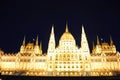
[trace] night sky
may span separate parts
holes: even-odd
[[[91,50],[93,41],[96,43],[96,36],[98,35],[101,42],[109,42],[109,39],[110,35],[112,36],[114,43],[116,46],[118,51],[120,51],[120,4],[119,0],[87,0],[69,1],[63,1],[59,0],[54,1],[50,0],[46,1],[38,0],[37,1],[33,0],[4,0],[0,1],[0,48],[6,52],[10,52],[10,53],[14,52],[18,52],[22,43],[24,36],[26,36],[26,39],[27,43],[30,42],[34,42],[34,38],[35,40],[38,34],[39,38],[39,42],[42,41],[43,48],[43,52],[47,51],[48,42],[51,30],[52,23],[53,25],[54,23],[55,33],[56,43],[58,44],[59,39],[65,30],[65,25],[67,20],[69,26],[69,30],[73,35],[76,40],[77,45],[80,46],[81,36],[81,28],[83,23],[87,37],[89,44]]]

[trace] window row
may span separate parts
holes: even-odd
[[[55,66],[55,68],[83,68],[83,66]],[[50,68],[53,68],[51,65]]]
[[[82,64],[82,62],[74,62],[68,61],[70,62],[55,62],[55,64]]]
[[[17,60],[14,60],[4,59],[0,61],[7,62],[15,62]]]

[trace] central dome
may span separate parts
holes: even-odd
[[[71,33],[70,33],[68,29],[68,25],[66,23],[66,29],[62,36],[61,36],[60,40],[65,41],[74,41],[74,38]]]
[[[64,41],[70,40],[74,40],[74,38],[71,33],[70,33],[68,29],[68,25],[66,23],[66,29],[62,36],[60,40],[66,40]]]
[[[75,46],[75,40],[73,36],[69,31],[68,29],[68,25],[66,23],[66,29],[62,36],[61,37],[59,42],[62,47],[66,47],[66,46],[70,48],[71,46]]]
[[[74,40],[74,38],[71,33],[67,32],[63,33],[63,34],[60,40]]]

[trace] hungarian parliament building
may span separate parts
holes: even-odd
[[[24,36],[24,38],[21,46],[19,51],[16,53],[6,53],[2,50],[0,50],[0,74],[3,75],[15,75],[34,76],[113,76],[120,75],[120,55],[119,51],[116,50],[116,47],[113,42],[112,37],[110,37],[110,43],[102,42],[100,42],[98,37],[97,35],[96,41],[96,45],[93,44],[93,48],[91,53],[90,50],[86,35],[83,25],[82,24],[81,41],[81,45],[82,46],[78,47],[75,40],[73,36],[69,31],[68,26],[68,24],[66,24],[66,28],[65,31],[60,38],[59,43],[57,46],[55,40],[54,26],[52,26],[52,27],[49,40],[47,52],[45,53],[42,52],[42,43],[39,44],[38,35],[35,42],[31,43],[26,43],[26,40]]]

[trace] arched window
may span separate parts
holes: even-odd
[[[80,54],[79,56],[79,60],[82,60],[82,58]]]
[[[85,56],[85,60],[87,60],[87,56]]]

